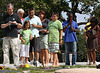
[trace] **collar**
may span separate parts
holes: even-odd
[[[11,15],[10,15],[7,13],[8,16],[13,16],[14,14],[14,13]]]
[[[35,18],[35,14],[34,17],[33,17],[30,19]],[[30,20],[29,16],[28,17]]]

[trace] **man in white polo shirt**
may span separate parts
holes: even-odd
[[[34,47],[36,47],[36,62],[38,66],[39,62],[38,60],[39,60],[39,52],[40,52],[39,29],[41,29],[42,28],[42,24],[40,18],[38,16],[34,15],[35,14],[35,10],[33,8],[29,8],[29,10],[28,10],[28,16],[24,19],[23,24],[26,20],[29,20],[30,21],[30,28],[32,32],[32,37],[33,39],[30,41],[30,53],[29,53],[29,56],[30,56],[30,62],[33,63],[33,59],[34,59]],[[34,42],[34,38],[33,37],[36,36],[36,41]],[[35,44],[34,44],[35,43]]]

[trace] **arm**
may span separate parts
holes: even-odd
[[[38,25],[32,24],[32,26],[33,26],[40,29],[43,28],[42,25]]]
[[[42,29],[42,30],[39,31],[42,33],[47,33],[48,35],[49,31],[47,30]]]
[[[5,24],[1,24],[1,28],[5,28],[10,25],[11,25],[11,21],[9,21],[9,22]]]
[[[25,44],[25,40],[22,38],[22,34],[20,34],[20,39],[23,43],[24,44]]]
[[[86,44],[87,42],[88,36],[87,38],[86,33],[87,32],[84,32],[85,40],[86,38]]]
[[[79,30],[78,25],[79,24],[75,23],[75,30],[72,26],[71,28],[71,31],[78,32]]]
[[[63,30],[60,30],[60,38],[59,43],[61,46],[62,42],[62,38]]]
[[[86,27],[85,25],[85,30],[89,30],[87,29],[92,25],[87,25]]]
[[[13,23],[13,24],[17,25],[17,28],[22,28],[22,24],[20,23],[18,23],[15,21],[11,23]]]
[[[70,24],[70,23],[64,27],[63,30],[64,31],[67,29]]]
[[[96,28],[97,27],[96,35],[90,36],[92,35],[89,35],[90,37],[95,38],[98,36],[99,32],[99,26],[97,24]]]
[[[80,30],[72,28],[71,27],[71,31],[78,32]]]
[[[19,23],[18,22],[17,28],[20,28],[21,30],[22,26],[20,23]]]

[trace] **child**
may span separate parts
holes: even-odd
[[[50,21],[47,28],[48,28],[49,32],[48,37],[49,45],[50,49],[51,47],[50,52],[53,53],[53,62],[52,66],[59,66],[58,59],[58,55],[57,54],[59,50],[59,45],[63,44],[62,43],[62,37],[63,29],[62,31],[63,27],[62,29],[62,24],[58,19],[58,14],[56,13],[52,13],[52,21]]]
[[[21,44],[20,56],[21,58],[21,66],[25,66],[23,64],[23,60],[25,57],[25,63],[27,63],[29,55],[29,48],[31,36],[32,33],[30,29],[30,22],[29,21],[25,21],[23,27],[23,28],[20,34]]]

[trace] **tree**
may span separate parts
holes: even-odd
[[[86,14],[90,12],[91,11],[91,7],[94,7],[98,2],[98,0],[69,0],[70,4],[71,2],[71,6],[70,9],[66,12],[72,12],[73,14],[73,15],[74,18],[73,18],[76,22],[76,18],[75,13]]]
[[[98,18],[100,18],[100,4],[96,6],[95,5],[94,10],[91,14],[92,15],[93,15]]]

